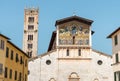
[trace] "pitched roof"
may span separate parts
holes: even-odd
[[[6,36],[0,33],[0,37],[1,36],[7,39],[8,44],[9,43],[14,47],[20,51],[25,55],[28,57],[29,57],[27,54],[14,44],[9,40],[11,39]]]
[[[6,36],[0,33],[0,36],[4,37],[4,38],[9,40],[11,39]]]
[[[109,35],[108,34],[107,38],[111,38],[112,36],[113,35],[120,30],[120,27],[119,27]]]
[[[91,50],[98,53],[100,53],[102,55],[110,57],[113,57],[110,55],[97,50],[93,49]]]
[[[55,26],[60,24],[74,20],[75,20],[85,23],[89,25],[91,25],[93,21],[85,18],[80,17],[75,15],[76,16],[72,16],[65,18],[61,19],[56,21]]]
[[[10,41],[7,42],[9,43],[14,47],[21,52],[26,56],[29,58],[29,56],[22,50]]]

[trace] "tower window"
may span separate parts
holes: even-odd
[[[120,62],[119,61],[119,58],[118,53],[115,55],[116,63]]]
[[[115,35],[114,40],[114,44],[117,45],[118,44],[118,40],[117,35]]]
[[[69,49],[67,49],[67,54],[65,55],[69,56]]]
[[[28,35],[28,40],[33,40],[33,35]]]
[[[28,49],[32,48],[30,49],[32,49],[33,44],[28,44]]]
[[[34,25],[28,25],[28,30],[33,30],[34,29]]]
[[[34,17],[29,17],[28,20],[29,23],[33,23],[34,21]]]
[[[28,56],[31,57],[32,57],[32,51],[30,52],[28,52]]]

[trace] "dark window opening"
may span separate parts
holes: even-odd
[[[73,36],[73,44],[75,44],[75,36]]]
[[[8,59],[9,55],[9,48],[7,46],[6,51],[6,56]]]
[[[114,37],[114,42],[116,46],[118,44],[118,40],[117,35]]]
[[[67,56],[69,56],[69,49],[67,49]]]
[[[17,52],[16,55],[16,62],[20,61],[19,60]]]
[[[33,40],[33,35],[28,35],[28,40]]]
[[[78,55],[81,56],[81,49],[78,50]]]
[[[28,25],[28,30],[33,30],[34,29],[34,25]]]
[[[120,81],[120,71],[116,71],[118,72],[114,72],[114,81]]]
[[[13,50],[11,50],[11,60],[13,60]]]
[[[19,76],[19,81],[23,80],[22,79],[22,73],[20,71]]]
[[[2,40],[0,40],[0,49],[4,50],[4,41]]]
[[[32,51],[30,51],[29,53],[28,51],[28,56],[31,57],[32,57]]]
[[[10,69],[10,71],[9,78],[12,79],[12,69]]]
[[[0,74],[4,73],[3,72],[3,64],[0,63]]]
[[[17,80],[17,71],[15,71],[15,80]]]
[[[119,61],[119,58],[118,53],[115,55],[116,63],[120,62]]]
[[[5,69],[4,77],[7,78],[8,72],[8,68],[6,66]]]
[[[27,66],[28,63],[26,58],[25,62],[25,66]]]
[[[34,17],[29,17],[28,20],[29,23],[33,23],[34,21]]]
[[[47,60],[46,63],[48,65],[52,64],[51,63],[51,60]]]
[[[23,62],[22,55],[20,58],[20,64],[24,63]]]
[[[32,49],[33,44],[28,44],[28,49],[32,48],[30,49]]]
[[[103,64],[102,60],[99,60],[97,61],[98,65],[102,65]]]

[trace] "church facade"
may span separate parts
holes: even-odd
[[[92,36],[94,33],[95,32],[91,30],[91,26],[93,22],[93,21],[88,19],[77,16],[73,16],[65,18],[56,21],[55,25],[57,30],[53,31],[52,35],[48,49],[48,52],[45,53],[29,59],[29,63],[28,67],[29,73],[28,77],[28,81],[113,81],[113,70],[111,65],[112,63],[112,56],[101,52],[94,49],[92,49]]]

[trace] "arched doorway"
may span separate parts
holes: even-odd
[[[77,73],[76,72],[72,72],[69,77],[69,81],[79,81],[80,78],[79,77]]]
[[[53,78],[49,78],[51,79],[48,81],[57,81]]]
[[[97,79],[97,78],[93,80],[95,81],[100,81]]]

